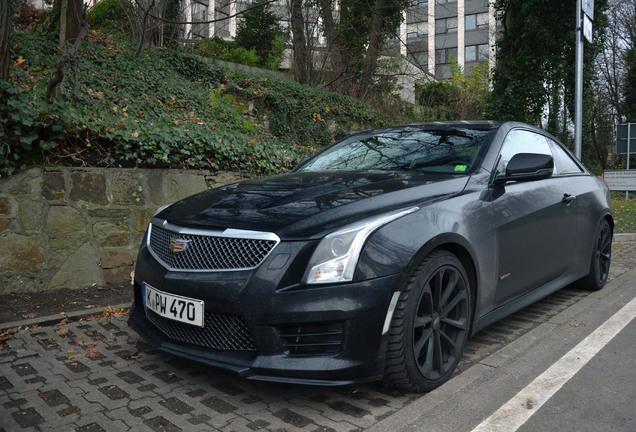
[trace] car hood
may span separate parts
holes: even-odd
[[[294,239],[318,237],[327,232],[353,221],[456,194],[462,191],[467,183],[469,176],[437,176],[409,173],[383,172],[322,172],[318,173],[300,172],[285,174],[233,184],[202,192],[175,203],[156,216],[176,225],[199,228],[220,229],[230,228],[271,232],[278,234],[283,239]]]

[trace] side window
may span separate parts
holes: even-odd
[[[544,136],[525,130],[512,130],[505,138],[500,154],[500,158],[497,167],[497,173],[504,173],[507,165],[510,160],[515,154],[522,153],[543,154],[553,156],[547,140]]]
[[[548,141],[551,143],[552,150],[554,157],[557,170],[560,175],[576,174],[583,173],[583,170],[561,146],[557,143],[551,140]]]

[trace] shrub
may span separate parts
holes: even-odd
[[[260,61],[260,57],[257,55],[255,50],[248,50],[242,47],[238,47],[234,42],[227,41],[217,36],[216,36],[197,43],[195,51],[198,55],[242,64],[250,66],[257,66]]]

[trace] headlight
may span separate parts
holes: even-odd
[[[307,284],[346,282],[352,280],[361,250],[368,237],[381,226],[418,209],[418,207],[398,211],[362,221],[325,236],[318,245],[311,258],[304,279]]]

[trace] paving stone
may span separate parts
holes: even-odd
[[[99,388],[99,391],[106,395],[109,399],[114,400],[118,400],[128,398],[129,394],[117,386],[115,385],[109,385],[111,386],[106,386]]]
[[[4,409],[5,408],[18,408],[27,403],[27,400],[24,398],[19,398],[3,404]]]
[[[17,375],[22,376],[33,375],[37,374],[37,371],[28,363],[23,363],[21,364],[15,365],[11,367],[16,373]]]
[[[70,370],[75,373],[80,373],[89,372],[91,369],[83,363],[79,361],[72,361],[65,364],[65,366]]]
[[[186,393],[187,395],[188,396],[192,398],[196,398],[206,394],[207,393],[206,390],[202,389],[195,389]]]
[[[313,422],[309,419],[289,409],[283,409],[273,413],[273,416],[297,428],[302,428],[312,423]]]
[[[168,409],[175,414],[180,415],[189,413],[194,410],[194,408],[185,403],[175,397],[163,400],[158,403]]]
[[[8,379],[8,378],[4,376],[0,376],[0,391],[6,391],[15,387],[13,385]]]
[[[260,430],[267,428],[270,424],[270,423],[262,419],[260,419],[253,422],[248,423],[246,426],[250,429],[255,431]]]
[[[368,411],[363,409],[349,403],[345,401],[335,401],[335,402],[327,404],[331,409],[356,418],[361,418],[367,415],[372,414]]]
[[[188,422],[194,425],[199,425],[207,422],[212,418],[204,414],[201,414],[196,416],[192,417],[187,420]]]
[[[177,432],[182,430],[166,419],[160,416],[158,416],[151,419],[144,421],[144,425],[145,424],[150,427],[153,431],[158,432],[162,431],[171,432]]]
[[[45,377],[40,376],[36,376],[36,377],[25,379],[25,383],[28,384],[46,383],[47,381]]]
[[[138,390],[142,392],[146,392],[153,391],[153,390],[158,387],[154,384],[148,384],[138,387]]]
[[[58,390],[54,389],[39,394],[40,398],[45,401],[46,404],[51,407],[55,407],[63,404],[67,404],[70,402],[69,399]]]
[[[12,412],[11,416],[20,427],[24,428],[33,427],[45,422],[45,419],[33,408],[28,408],[26,409]]]
[[[240,400],[243,402],[243,403],[251,405],[262,401],[262,398],[259,397],[254,395],[248,395],[248,396]]]
[[[167,384],[178,382],[180,379],[174,372],[164,371],[160,371],[155,373],[152,375]]]
[[[144,381],[146,379],[131,371],[125,371],[117,374],[116,375],[117,377],[121,379],[128,384],[134,384],[139,383]]]
[[[232,396],[236,396],[245,393],[243,389],[230,382],[226,381],[221,381],[212,384],[212,387],[226,394]]]
[[[129,413],[134,416],[137,417],[141,417],[153,411],[149,406],[144,406],[134,409],[129,409]]]
[[[106,432],[106,429],[102,428],[99,424],[95,423],[91,423],[83,426],[81,426],[75,429],[76,432]]]
[[[218,413],[225,414],[233,412],[237,409],[237,407],[215,396],[204,400],[201,403],[210,408],[218,412]]]

